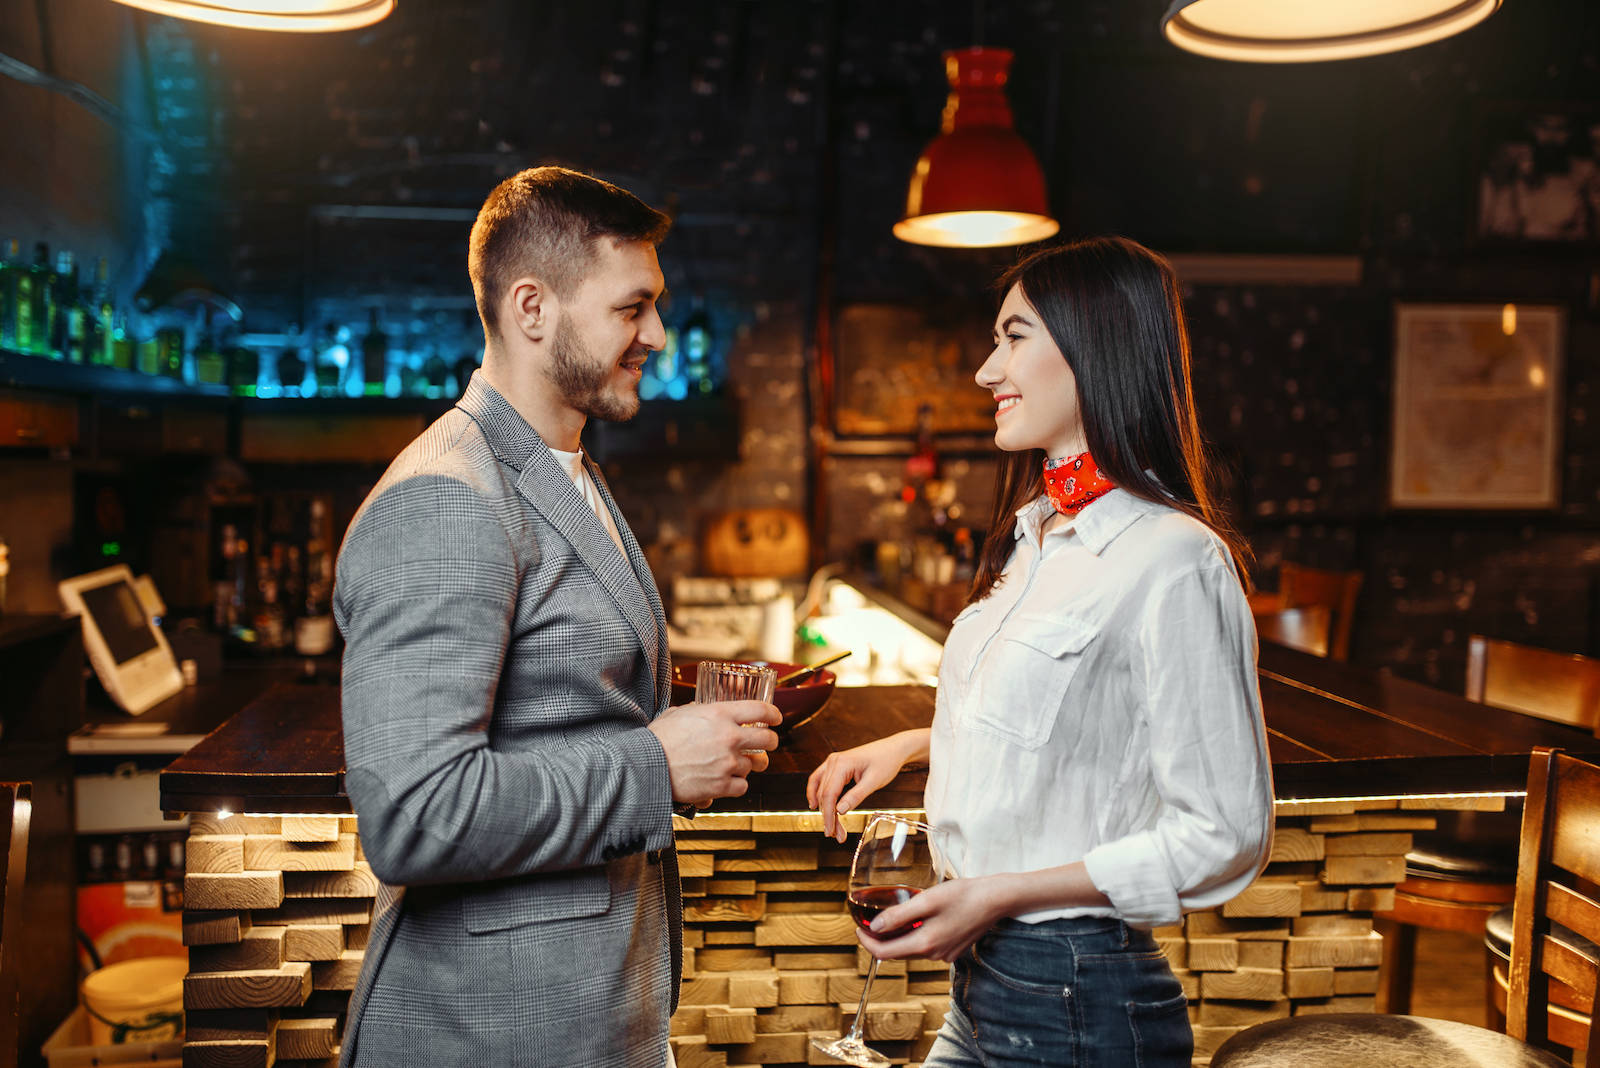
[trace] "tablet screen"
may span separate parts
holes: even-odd
[[[119,665],[157,648],[157,641],[132,585],[125,581],[117,581],[95,588],[81,590],[80,595],[87,610],[93,618],[115,662]]]

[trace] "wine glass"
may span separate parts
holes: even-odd
[[[853,918],[865,929],[885,910],[904,902],[943,879],[947,863],[944,831],[913,820],[878,813],[870,819],[860,839],[852,863],[847,902]],[[863,1037],[865,1013],[879,962],[874,956],[864,983],[860,1003],[849,1034],[835,1040],[812,1039],[812,1047],[841,1061],[864,1068],[888,1068],[888,1059],[866,1046]],[[897,938],[922,925],[919,920],[893,931],[873,932],[875,939]]]

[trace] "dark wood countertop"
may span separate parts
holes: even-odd
[[[1600,742],[1584,731],[1471,702],[1457,696],[1357,666],[1325,660],[1267,643],[1260,657],[1261,688],[1277,797],[1281,800],[1442,793],[1517,792],[1524,787],[1530,753],[1535,746],[1557,746],[1586,759],[1600,761]],[[334,686],[279,684],[169,766],[160,779],[163,808],[176,811],[346,812],[338,689]],[[747,796],[718,802],[712,811],[794,811],[804,809],[805,780],[827,755],[897,731],[931,724],[935,691],[925,686],[840,688],[822,714],[785,737],[766,772],[753,776]],[[926,780],[925,770],[908,770],[875,796],[881,807],[918,807]]]

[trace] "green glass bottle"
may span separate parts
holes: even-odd
[[[30,267],[31,296],[30,350],[37,355],[59,359],[59,352],[53,346],[56,318],[55,293],[56,275],[51,268],[48,244],[44,242],[37,242],[35,248],[34,264]]]
[[[385,396],[388,355],[388,338],[379,325],[379,309],[375,307],[369,309],[369,329],[362,341],[363,394],[368,397]]]
[[[55,320],[53,326],[52,347],[60,359],[79,364],[85,363],[86,318],[81,297],[77,266],[74,254],[68,250],[57,253],[55,276]]]
[[[114,338],[115,334],[115,313],[108,273],[108,261],[102,256],[98,261],[94,288],[88,294],[85,303],[89,318],[88,347],[90,363],[101,366],[115,366]]]
[[[17,343],[17,284],[19,275],[25,271],[25,265],[18,263],[18,240],[13,238],[6,243],[4,259],[0,259],[0,348],[21,352],[22,347]]]

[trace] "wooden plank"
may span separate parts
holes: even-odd
[[[1293,937],[1289,939],[1286,962],[1289,967],[1376,967],[1381,961],[1383,938],[1375,932],[1365,937],[1330,938],[1324,937],[1301,938]]]
[[[687,853],[679,855],[678,860],[680,874],[681,878],[689,878],[708,877],[713,875],[715,870],[715,859],[714,854]]]
[[[948,994],[951,988],[951,980],[948,972],[936,976],[928,973],[919,973],[910,980],[907,985],[907,991],[909,995]]]
[[[371,921],[373,900],[365,898],[343,899],[319,899],[286,899],[278,908],[253,910],[251,914],[253,922],[258,925],[323,924],[365,924]]]
[[[224,873],[237,873],[244,871],[243,856],[244,835],[219,835],[197,836],[191,834],[186,843],[184,859],[186,872],[215,874]]]
[[[1335,970],[1331,967],[1319,967],[1289,968],[1285,969],[1287,995],[1294,999],[1325,997],[1332,996],[1335,991]]]
[[[1411,850],[1413,845],[1413,835],[1408,832],[1383,832],[1379,833],[1364,833],[1327,836],[1325,840],[1325,856],[1403,856]]]
[[[680,1004],[669,1020],[669,1036],[674,1037],[688,1035],[705,1035],[705,1020],[708,1007],[687,1005]]]
[[[248,870],[237,873],[187,873],[184,882],[184,901],[186,908],[200,910],[269,909],[278,907],[283,901],[283,877],[281,871]]]
[[[779,1005],[818,1005],[831,1003],[835,999],[829,998],[829,970],[779,970]]]
[[[1289,937],[1289,923],[1287,918],[1233,918],[1225,917],[1213,911],[1192,913],[1185,917],[1185,931],[1188,938],[1223,937],[1239,940],[1283,940]]]
[[[772,969],[726,973],[728,978],[728,1005],[734,1007],[776,1007],[779,1003],[779,989],[780,973]]]
[[[252,926],[249,912],[236,911],[206,911],[185,909],[182,918],[183,944],[188,947],[237,943]]]
[[[757,839],[752,836],[707,836],[682,834],[675,837],[675,845],[680,855],[692,852],[706,852],[752,850],[757,849]]]
[[[356,861],[350,870],[322,872],[295,871],[284,873],[285,898],[350,898],[375,897],[379,888],[379,882],[366,861]]]
[[[1289,1018],[1292,1005],[1287,998],[1274,1001],[1239,1001],[1216,999],[1202,1001],[1198,1007],[1198,1022],[1201,1026],[1214,1027],[1246,1027],[1271,1020]]]
[[[277,1056],[281,1059],[319,1059],[333,1056],[338,1052],[341,1027],[337,1017],[328,1016],[282,1019],[277,1034]]]
[[[751,814],[727,813],[697,813],[693,818],[673,816],[674,831],[715,831],[719,832],[750,831],[752,827],[752,818]]]
[[[1301,913],[1323,911],[1343,911],[1349,907],[1348,891],[1343,888],[1331,889],[1318,880],[1298,882],[1302,892]]]
[[[1356,812],[1354,803],[1347,801],[1281,801],[1275,801],[1274,811],[1277,818],[1323,815],[1328,814],[1347,814]]]
[[[1314,816],[1310,821],[1310,832],[1315,833],[1353,833],[1362,829],[1361,820],[1365,814],[1351,812],[1346,814]]]
[[[344,950],[338,960],[312,963],[313,989],[350,991],[354,989],[364,958],[364,950]]]
[[[1196,1026],[1194,1030],[1194,1057],[1199,1058],[1209,1058],[1223,1043],[1244,1028],[1236,1026],[1216,1027]]]
[[[708,946],[754,946],[754,932],[752,927],[747,926],[740,929],[721,929],[704,932],[704,944]]]
[[[1276,883],[1257,881],[1223,906],[1223,915],[1228,918],[1243,917],[1291,917],[1300,915],[1302,903],[1302,892],[1296,883]]]
[[[869,1004],[864,1021],[864,1037],[870,1041],[910,1041],[919,1038],[925,1029],[926,1008],[920,1000],[908,998],[898,1001],[879,1001],[875,999]],[[853,1026],[854,1010],[842,1014],[840,1025],[842,1029]]]
[[[760,1011],[756,1018],[757,1033],[764,1034],[819,1030],[836,1030],[840,1028],[840,1011],[835,1004],[789,1004],[782,1001],[782,987],[780,982],[780,1005],[773,1009]]]
[[[680,978],[685,980],[695,978],[698,974],[696,966],[696,955],[700,949],[685,946],[682,952],[682,965]]]
[[[1190,938],[1188,948],[1188,970],[1206,972],[1212,971],[1231,972],[1239,967],[1239,940],[1231,938]]]
[[[840,1005],[852,1007],[859,1003],[864,977],[857,975],[854,968],[828,971],[828,992],[829,1000]],[[904,1001],[909,995],[907,978],[903,976],[884,976],[874,980],[872,991],[874,1001]],[[939,991],[923,991],[934,994]]]
[[[274,1063],[273,1045],[271,1039],[245,1039],[247,1040],[184,1041],[182,1065],[186,1068],[270,1068]]]
[[[854,942],[856,925],[848,913],[797,913],[771,916],[756,926],[756,945],[761,946],[829,946],[845,945]]]
[[[758,849],[748,855],[732,856],[715,856],[714,873],[733,872],[796,872],[818,870],[818,853],[817,846],[783,846]]]
[[[1392,886],[1381,888],[1353,888],[1349,891],[1348,906],[1351,910],[1378,911],[1389,911],[1394,908],[1396,891]]]
[[[734,1061],[746,1064],[793,1064],[806,1062],[810,1049],[809,1037],[805,1032],[793,1033],[771,1034],[758,1035],[753,1042],[735,1046],[729,1049],[728,1054]]]
[[[766,915],[767,899],[765,893],[750,897],[716,898],[709,897],[684,905],[684,923],[710,922],[734,922],[759,921]]]
[[[1201,973],[1186,969],[1173,969],[1173,974],[1179,981],[1185,997],[1191,1001],[1197,1001],[1200,997],[1199,981]]]
[[[357,924],[355,925],[344,925],[345,937],[344,949],[363,949],[367,948],[370,931],[370,924]]]
[[[281,818],[281,828],[279,832],[285,841],[301,843],[334,842],[339,839],[341,832],[341,822],[339,816],[308,816],[286,815]]]
[[[878,962],[877,976],[891,975],[905,975],[907,971],[907,962],[903,960],[886,960]],[[864,976],[868,973],[873,961],[871,954],[866,951],[864,947],[857,944],[854,965],[858,974]]]
[[[1402,798],[1399,807],[1403,810],[1476,811],[1505,811],[1505,796],[1498,796],[1411,798]]]
[[[684,981],[680,990],[679,1005],[729,1005],[728,993],[729,985],[727,973],[705,973]]]
[[[277,1009],[249,1009],[197,1010],[185,1012],[185,1040],[192,1041],[267,1040],[275,1033],[279,1019]]]
[[[794,913],[842,913],[848,910],[847,903],[843,895],[831,895],[821,898],[814,895],[807,895],[800,897],[785,895],[776,895],[768,898],[766,906],[767,915]]]
[[[265,927],[257,929],[284,932],[287,936],[284,945],[285,959],[305,962],[339,960],[346,948],[345,933],[346,929],[343,925],[331,924],[327,925],[293,925],[286,927]]]
[[[771,950],[739,947],[721,947],[717,948],[703,948],[696,951],[696,969],[700,972],[730,972],[755,969],[767,969],[773,965]]]
[[[311,965],[301,962],[286,962],[280,969],[190,974],[184,979],[184,1004],[186,1009],[268,1008],[298,1006],[304,1003],[311,990]]]
[[[1292,935],[1299,937],[1364,937],[1373,930],[1371,916],[1344,913],[1298,917],[1292,921]]]
[[[681,897],[686,898],[702,897],[707,896],[706,885],[709,880],[705,878],[697,877],[688,879],[680,879]]]
[[[756,833],[821,833],[823,826],[821,813],[805,813],[771,814],[763,813],[753,815],[751,827]],[[868,811],[858,810],[837,817],[848,833],[858,833],[865,829]]]
[[[191,836],[243,835],[248,834],[278,834],[281,830],[281,819],[276,816],[264,816],[236,814],[223,819],[216,813],[190,812],[190,827],[189,832]]]
[[[1338,995],[1376,994],[1379,988],[1379,970],[1375,968],[1341,968],[1334,970],[1332,994]]]
[[[1405,877],[1405,856],[1381,856],[1359,855],[1351,856],[1331,855],[1326,858],[1320,881],[1334,886],[1357,884],[1396,884]]]
[[[1293,1011],[1294,1016],[1339,1013],[1374,1013],[1376,1009],[1376,997],[1368,995],[1350,995],[1296,1002]]]
[[[244,857],[246,870],[265,870],[274,869],[293,872],[314,871],[319,872],[353,870],[355,863],[355,835],[341,835],[333,842],[294,843],[274,835],[246,835],[244,841]]]
[[[1277,941],[1242,941],[1237,943],[1239,947],[1238,959],[1240,968],[1258,968],[1281,969],[1283,965],[1285,943]]]
[[[244,933],[240,941],[235,943],[191,947],[189,953],[189,969],[190,973],[277,970],[285,962],[285,928],[255,928]]]
[[[720,1050],[713,1051],[709,1049],[704,1035],[687,1035],[668,1038],[677,1068],[727,1068],[726,1053]]]
[[[817,872],[807,873],[798,872],[758,880],[758,889],[763,892],[773,893],[784,892],[803,892],[844,893],[848,891],[848,874],[843,872]]]
[[[936,1031],[941,1027],[950,1007],[950,997],[943,995],[930,995],[915,998],[924,1006],[924,1029],[928,1031]]]
[[[1201,997],[1205,1000],[1213,998],[1255,1001],[1274,1001],[1285,997],[1283,969],[1274,968],[1242,968],[1232,972],[1203,972],[1200,978]]]
[[[686,948],[698,948],[704,945],[704,931],[700,928],[695,928],[685,927],[683,931],[683,946]]]
[[[1324,859],[1322,836],[1296,827],[1276,827],[1269,860],[1272,862],[1313,861]]]
[[[756,1035],[756,1008],[711,1006],[705,1009],[705,1033],[708,1043],[721,1044],[754,1042]]]
[[[1158,947],[1167,958],[1170,965],[1175,968],[1187,968],[1187,940],[1181,937],[1174,938],[1157,938],[1156,942]]]
[[[842,1037],[842,1029],[824,1029],[809,1032],[807,1036],[807,1058],[804,1063],[811,1065],[821,1065],[838,1066],[841,1062],[816,1048],[815,1043],[819,1040],[825,1043]]]

